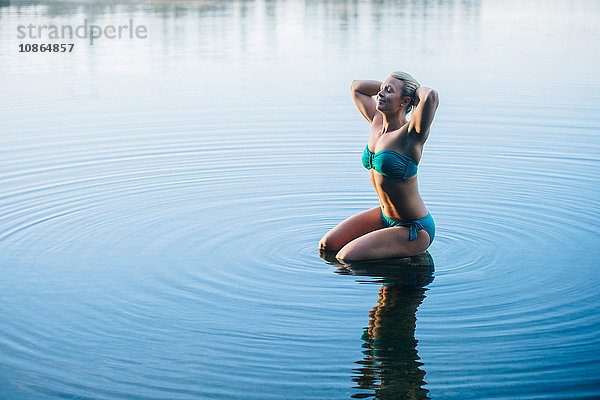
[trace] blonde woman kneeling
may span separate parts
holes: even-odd
[[[438,96],[435,90],[423,87],[409,74],[402,72],[394,72],[383,82],[367,80],[356,80],[352,82],[351,89],[354,100],[360,112],[371,124],[370,136],[362,156],[363,166],[369,170],[371,182],[379,198],[380,206],[359,213],[348,218],[329,231],[320,241],[320,249],[326,251],[338,251],[337,258],[344,261],[391,258],[411,256],[424,252],[435,238],[435,224],[419,193],[416,175],[423,148],[438,105]],[[407,123],[406,116],[414,106],[412,118]]]

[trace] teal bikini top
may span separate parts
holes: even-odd
[[[367,145],[364,150],[362,157],[362,164],[367,169],[372,169],[387,177],[400,179],[404,179],[417,175],[418,165],[414,160],[407,156],[392,150],[384,150],[374,153],[370,151]]]

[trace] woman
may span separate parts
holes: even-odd
[[[371,124],[371,134],[362,156],[363,164],[369,171],[371,181],[381,205],[362,212],[348,218],[329,231],[320,241],[320,249],[326,251],[338,251],[337,258],[343,261],[390,258],[411,256],[424,252],[434,239],[435,225],[419,194],[416,174],[418,162],[438,105],[438,96],[435,90],[423,87],[409,74],[402,72],[394,72],[383,82],[364,80],[352,81],[351,89],[354,100],[360,112]],[[414,110],[409,123],[405,118],[414,106]]]

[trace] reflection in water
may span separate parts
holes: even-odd
[[[470,398],[600,398],[600,293],[595,285],[600,248],[599,156],[600,152],[599,71],[600,0],[426,0],[13,0],[0,3],[0,82],[4,98],[0,158],[0,316],[0,398],[18,399],[53,398],[234,399],[257,400],[427,396],[447,400]],[[421,189],[442,229],[431,250],[438,265],[435,290],[418,292],[429,272],[400,275],[401,265],[353,265],[334,274],[313,256],[318,238],[342,218],[378,204],[359,160],[367,132],[347,90],[352,78],[381,78],[395,68],[413,71],[419,79],[443,93],[443,106],[421,170]],[[77,49],[69,54],[18,54],[17,25],[81,25],[85,19],[100,26],[129,23],[148,25],[148,40],[74,40]],[[414,289],[391,286],[380,287],[394,275]],[[577,96],[555,96],[556,90]]]
[[[433,280],[434,265],[432,257],[427,252],[414,257],[365,263],[355,263],[341,267],[337,272],[343,274],[369,277],[369,281],[358,282],[382,283],[377,304],[370,313],[369,327],[364,328],[363,338],[364,358],[356,363],[360,366],[354,369],[354,381],[359,392],[352,395],[353,398],[400,399],[427,399],[428,390],[422,387],[426,384],[424,380],[425,373],[417,353],[417,342],[415,338],[416,312],[425,297],[425,286]]]
[[[120,24],[132,18],[136,23],[145,25],[148,30],[147,41],[126,41],[100,40],[93,46],[78,46],[77,65],[89,65],[89,73],[108,72],[121,72],[126,64],[130,72],[149,71],[163,72],[169,75],[176,70],[191,70],[206,73],[216,64],[218,72],[227,67],[227,77],[239,66],[247,63],[253,68],[261,63],[271,71],[269,78],[278,75],[274,69],[283,64],[281,74],[288,74],[290,65],[304,70],[318,67],[318,73],[323,74],[333,60],[344,65],[348,63],[370,65],[385,47],[385,53],[418,55],[410,41],[392,40],[384,46],[381,37],[382,30],[391,37],[418,37],[427,52],[445,51],[465,42],[456,39],[468,36],[468,51],[478,48],[481,7],[478,1],[457,1],[423,2],[388,0],[358,2],[350,0],[288,2],[284,0],[227,0],[111,0],[95,1],[73,0],[13,0],[9,12],[0,13],[0,19],[15,33],[17,25],[33,23],[41,25],[80,25],[86,18],[90,24]],[[32,68],[16,57],[11,71],[21,73],[25,68],[30,72],[51,71],[65,67],[65,62],[44,61],[50,64]],[[417,57],[413,63],[422,65]],[[119,69],[114,69],[114,64],[121,64]],[[12,45],[19,43],[12,37]],[[214,77],[215,82],[224,77]]]

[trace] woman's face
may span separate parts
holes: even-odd
[[[402,90],[404,85],[403,81],[390,76],[382,83],[376,99],[376,109],[382,112],[389,113],[398,112],[410,102],[409,97],[402,97]]]

